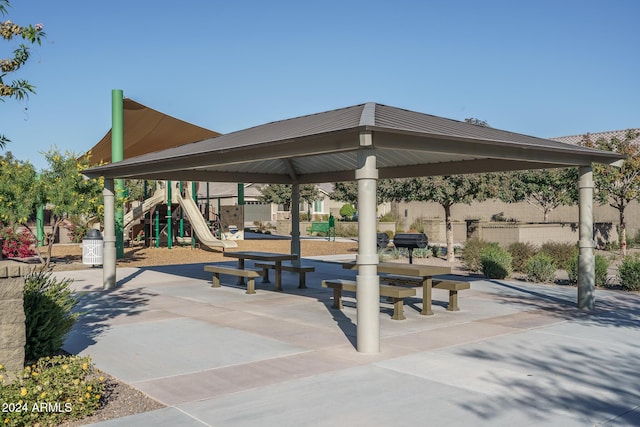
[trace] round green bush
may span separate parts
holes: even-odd
[[[462,265],[467,269],[473,272],[477,272],[482,270],[481,259],[481,253],[489,247],[498,247],[498,244],[494,242],[490,242],[474,238],[467,240],[462,251],[461,257]],[[433,256],[438,256],[437,251]]]
[[[530,243],[518,242],[514,242],[508,246],[508,250],[512,256],[512,266],[514,271],[525,272],[527,261],[532,257],[538,252],[537,247]]]
[[[595,255],[595,282],[596,286],[602,286],[604,287],[609,285],[608,280],[608,274],[609,262],[606,257],[599,255]],[[570,283],[575,285],[578,281],[578,254],[576,252],[568,261],[565,266]]]
[[[351,219],[353,216],[356,210],[351,204],[344,204],[340,209],[339,213],[340,213],[341,217],[347,219]]]
[[[633,291],[640,290],[640,256],[636,255],[635,257],[625,256],[618,269],[618,274],[620,278],[620,283],[623,289]]]
[[[545,253],[541,252],[531,257],[526,261],[525,270],[528,280],[534,282],[552,282],[555,278],[556,266],[553,259]]]
[[[503,279],[510,276],[512,272],[512,256],[508,251],[496,245],[497,246],[489,246],[481,252],[480,256],[482,271],[485,276],[491,279]]]

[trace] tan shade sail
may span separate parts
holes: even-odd
[[[217,132],[194,125],[157,111],[130,99],[125,98],[123,102],[124,125],[124,158],[126,159],[203,140],[220,136]],[[90,155],[90,161],[93,166],[102,163],[111,163],[111,130],[85,155]]]

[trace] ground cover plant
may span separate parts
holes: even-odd
[[[92,364],[90,358],[75,356],[56,356],[42,358],[15,375],[10,375],[0,364],[0,425],[9,427],[36,426],[54,426],[66,421],[83,418],[94,413],[99,407],[105,391],[104,379]]]

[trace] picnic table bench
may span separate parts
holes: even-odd
[[[255,278],[261,276],[261,270],[246,268],[238,268],[214,265],[207,265],[203,267],[205,271],[213,273],[212,283],[212,287],[221,287],[220,278],[220,274],[230,275],[233,276],[247,278],[247,294],[255,294]]]
[[[315,272],[315,267],[306,265],[297,266],[293,264],[284,264],[284,262],[281,266],[281,270],[286,271],[297,273],[299,274],[299,284],[298,288],[302,289],[307,288],[306,283],[306,272]],[[262,269],[262,283],[270,283],[269,276],[269,269],[276,269],[275,263],[271,262],[255,262],[254,267]]]
[[[449,299],[447,309],[447,311],[459,311],[458,300],[458,291],[468,289],[470,289],[470,283],[465,281],[446,280],[432,279],[432,288],[449,290]],[[394,275],[389,274],[387,275],[380,275],[380,281],[395,286],[401,285],[414,286],[421,286],[423,285],[422,281],[417,278],[412,276]]]
[[[402,320],[406,319],[403,312],[404,298],[417,295],[415,289],[411,288],[407,288],[389,285],[380,284],[380,296],[383,296],[391,298],[394,308],[392,319],[395,320]],[[340,279],[330,279],[328,280],[322,280],[322,286],[324,287],[333,289],[333,303],[332,308],[337,309],[342,309],[342,292],[356,292],[356,281]]]

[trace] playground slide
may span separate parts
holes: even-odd
[[[183,210],[185,215],[190,223],[193,231],[200,242],[205,245],[211,247],[236,248],[238,244],[234,241],[217,239],[211,232],[208,226],[196,204],[191,198],[184,198],[179,196],[178,200]]]
[[[124,215],[124,219],[123,222],[125,231],[129,229],[133,225],[134,221],[138,220],[157,205],[163,203],[165,200],[165,194],[164,190],[160,190],[155,192],[152,196],[144,200],[143,203],[132,209]]]

